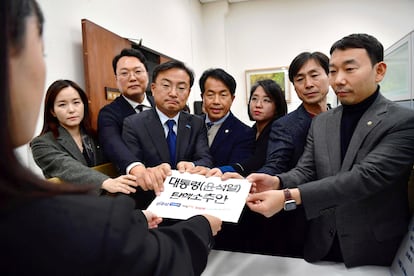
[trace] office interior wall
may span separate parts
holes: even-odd
[[[199,0],[74,0],[70,1],[58,0],[38,0],[46,17],[45,34],[45,58],[48,71],[46,83],[46,87],[56,79],[65,78],[72,79],[84,87],[82,51],[81,19],[86,18],[121,36],[132,39],[143,39],[143,45],[167,55],[184,61],[195,70],[197,80],[204,69],[212,67],[221,67],[233,75],[238,83],[236,98],[232,108],[233,112],[245,122],[251,124],[246,113],[245,81],[244,70],[251,69],[287,66],[295,55],[303,51],[321,51],[327,54],[333,42],[350,33],[357,32],[366,32],[374,35],[387,47],[414,29],[414,0],[351,0],[347,1],[335,0],[254,0],[230,4],[225,0],[200,5]],[[31,168],[35,166],[27,149],[19,150],[19,155]],[[191,93],[189,106],[193,107],[192,102],[200,99],[198,84],[196,81]],[[289,106],[290,112],[300,103],[292,89],[292,102]],[[42,110],[38,125],[37,134],[42,123]]]

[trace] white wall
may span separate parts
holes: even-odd
[[[46,17],[45,36],[45,49],[48,72],[46,86],[58,78],[72,79],[84,87],[82,47],[81,19],[86,18],[123,37],[135,39],[143,39],[143,45],[162,53],[186,62],[195,71],[197,82],[203,70],[212,67],[221,67],[233,75],[238,83],[235,101],[231,110],[245,122],[250,124],[246,111],[245,82],[244,70],[273,67],[288,66],[293,57],[303,51],[321,51],[327,54],[332,43],[348,34],[356,32],[365,32],[376,36],[387,48],[414,28],[414,0],[258,0],[229,4],[224,0],[201,5],[197,0],[38,0]],[[190,97],[190,107],[194,100],[200,100],[198,84],[196,81]],[[35,166],[24,148],[21,155],[31,168]],[[294,96],[288,110],[293,110],[300,103]],[[42,122],[38,122],[38,133]]]
[[[249,0],[251,1],[230,4],[225,15],[224,25],[225,47],[220,55],[225,54],[224,60],[228,70],[236,78],[238,85],[235,102],[232,109],[235,114],[247,122],[245,92],[245,69],[255,69],[288,66],[293,58],[302,51],[321,51],[329,56],[329,50],[331,45],[340,38],[351,33],[363,32],[371,34],[378,38],[386,48],[414,29],[414,0],[350,0],[346,1],[340,0]],[[212,22],[222,22],[222,13],[210,11],[208,19]],[[289,106],[289,111],[295,109],[300,102],[292,88],[292,102]],[[218,40],[222,40],[222,35],[219,30]],[[331,102],[335,100],[333,93],[330,97]],[[209,36],[210,41],[215,41],[214,37]],[[214,66],[213,62],[206,66]]]

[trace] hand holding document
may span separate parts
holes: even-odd
[[[218,177],[206,177],[202,175],[183,173],[173,170],[171,175],[167,177],[164,183],[164,190],[160,196],[156,197],[147,209],[164,218],[183,219],[187,219],[192,216],[200,214],[209,214],[217,217],[224,221],[237,223],[242,211],[251,186],[251,183],[244,179],[231,179],[223,181]]]

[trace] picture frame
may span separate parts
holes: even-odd
[[[245,71],[246,86],[246,98],[248,102],[250,96],[250,92],[251,88],[257,81],[265,79],[271,79],[280,85],[285,95],[286,102],[290,104],[291,98],[290,85],[288,75],[288,67],[276,67],[274,68],[254,69],[250,69]]]

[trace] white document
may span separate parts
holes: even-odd
[[[218,177],[211,177],[207,178],[201,175],[185,173],[181,173],[176,170],[172,170],[172,175],[167,177],[164,183],[164,190],[160,196],[156,197],[147,209],[164,218],[183,219],[187,219],[195,215],[202,214],[208,214],[218,217],[223,221],[237,223],[246,201],[251,185],[246,179],[231,179],[223,181]]]

